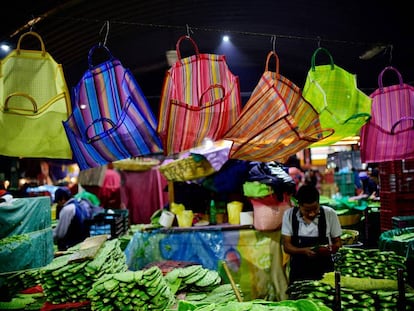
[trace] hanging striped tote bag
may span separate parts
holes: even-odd
[[[275,161],[284,162],[292,155],[314,143],[332,134],[334,130],[321,128],[318,115],[312,105],[304,99],[299,88],[288,79],[279,74],[279,60],[276,52],[270,51],[267,57],[265,70],[243,109],[239,118],[235,124],[225,135],[224,139],[233,141],[230,158],[242,160],[266,162]],[[276,58],[276,71],[270,71],[268,67],[271,56]]]
[[[88,55],[89,69],[84,74],[78,84],[73,90],[72,97],[73,111],[71,115],[63,124],[73,151],[75,159],[81,170],[102,165],[118,160],[163,152],[161,142],[156,132],[157,124],[155,117],[143,93],[131,72],[123,67],[120,61],[112,56],[108,48],[102,45],[96,45],[90,50]],[[97,48],[102,48],[110,55],[108,60],[96,66],[92,66],[92,55]]]
[[[311,147],[329,146],[347,137],[358,135],[361,128],[370,118],[371,106],[371,101],[370,97],[357,88],[356,76],[348,72],[342,68],[334,64],[333,59],[329,51],[324,48],[318,48],[311,57],[311,68],[307,75],[305,84],[303,88],[303,95],[307,101],[309,101],[319,114],[320,123],[322,127],[333,128],[336,132],[326,139],[321,140],[311,145]],[[319,52],[323,52],[329,57],[330,63],[326,65],[315,65],[316,61],[316,57]]]
[[[365,163],[381,162],[408,159],[414,159],[414,87],[404,83],[400,73],[395,67],[389,66],[381,71],[378,78],[378,82],[379,88],[370,95],[373,101],[371,111],[372,116],[368,123],[361,128],[360,141],[361,161]],[[383,77],[385,72],[394,72],[397,76],[398,80],[398,84],[387,86],[383,86]]]
[[[201,145],[204,139],[208,138],[214,141],[221,139],[226,131],[236,122],[241,110],[241,105],[239,79],[229,69],[224,55],[200,53],[194,40],[187,36],[179,37],[176,47],[178,58],[177,62],[166,72],[161,97],[157,131],[162,139],[164,152],[168,156]],[[194,48],[195,54],[189,57],[181,58],[180,45],[184,40],[188,40]]]

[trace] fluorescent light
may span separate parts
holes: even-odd
[[[9,52],[11,48],[10,49],[10,45],[3,43],[0,45],[1,50],[5,52]]]

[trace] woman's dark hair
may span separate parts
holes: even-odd
[[[305,203],[308,204],[316,202],[319,202],[320,194],[318,190],[315,186],[308,184],[300,187],[297,192],[295,196],[297,200],[299,205],[301,205]]]

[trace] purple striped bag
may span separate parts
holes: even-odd
[[[311,104],[304,99],[300,89],[288,79],[279,74],[279,60],[276,52],[270,51],[267,57],[265,71],[243,109],[239,118],[233,127],[225,134],[224,139],[234,141],[230,153],[230,158],[242,160],[266,162],[275,161],[284,162],[292,155],[314,143],[333,134],[333,130],[321,128],[318,114]],[[272,56],[276,58],[276,72],[268,70],[269,61]]]
[[[241,104],[239,80],[229,69],[224,55],[199,53],[196,43],[189,36],[181,36],[177,42],[176,47],[178,60],[166,73],[161,94],[160,107],[157,130],[162,140],[164,152],[167,155],[178,153],[200,145],[205,138],[209,138],[213,140],[220,140],[224,134],[236,121],[241,111]],[[195,54],[189,57],[181,58],[180,45],[184,40],[188,40],[194,46]]]
[[[414,87],[404,83],[400,72],[392,66],[388,66],[379,74],[378,81],[379,88],[370,95],[372,99],[371,114],[371,119],[361,128],[360,137],[360,145],[361,161],[365,163],[381,162],[408,159],[414,159]],[[386,71],[392,71],[397,74],[399,83],[394,85],[387,86],[383,86],[383,76]]]
[[[143,93],[131,72],[123,67],[120,61],[114,58],[106,46],[96,45],[90,49],[88,57],[89,69],[84,74],[72,93],[72,114],[63,124],[76,161],[81,170],[106,164],[118,160],[163,152],[161,142],[156,132],[157,124],[155,117]],[[109,60],[95,66],[92,65],[92,55],[97,48],[102,48],[109,56]]]

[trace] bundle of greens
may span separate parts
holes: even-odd
[[[126,271],[127,269],[125,254],[121,250],[119,241],[116,238],[105,242],[94,258],[83,261],[71,261],[74,257],[72,253],[63,256],[57,257],[48,265],[40,269],[40,281],[48,302],[57,304],[71,302],[78,302],[87,300],[87,294],[93,283],[102,276],[106,274],[111,274]]]
[[[92,288],[88,293],[88,297],[91,302],[91,310],[97,310],[101,311],[112,310],[148,310],[161,311],[174,304],[175,298],[170,288],[165,280],[159,267],[155,266],[148,269],[136,271],[126,271],[114,274],[108,274],[104,275],[93,284]]]

